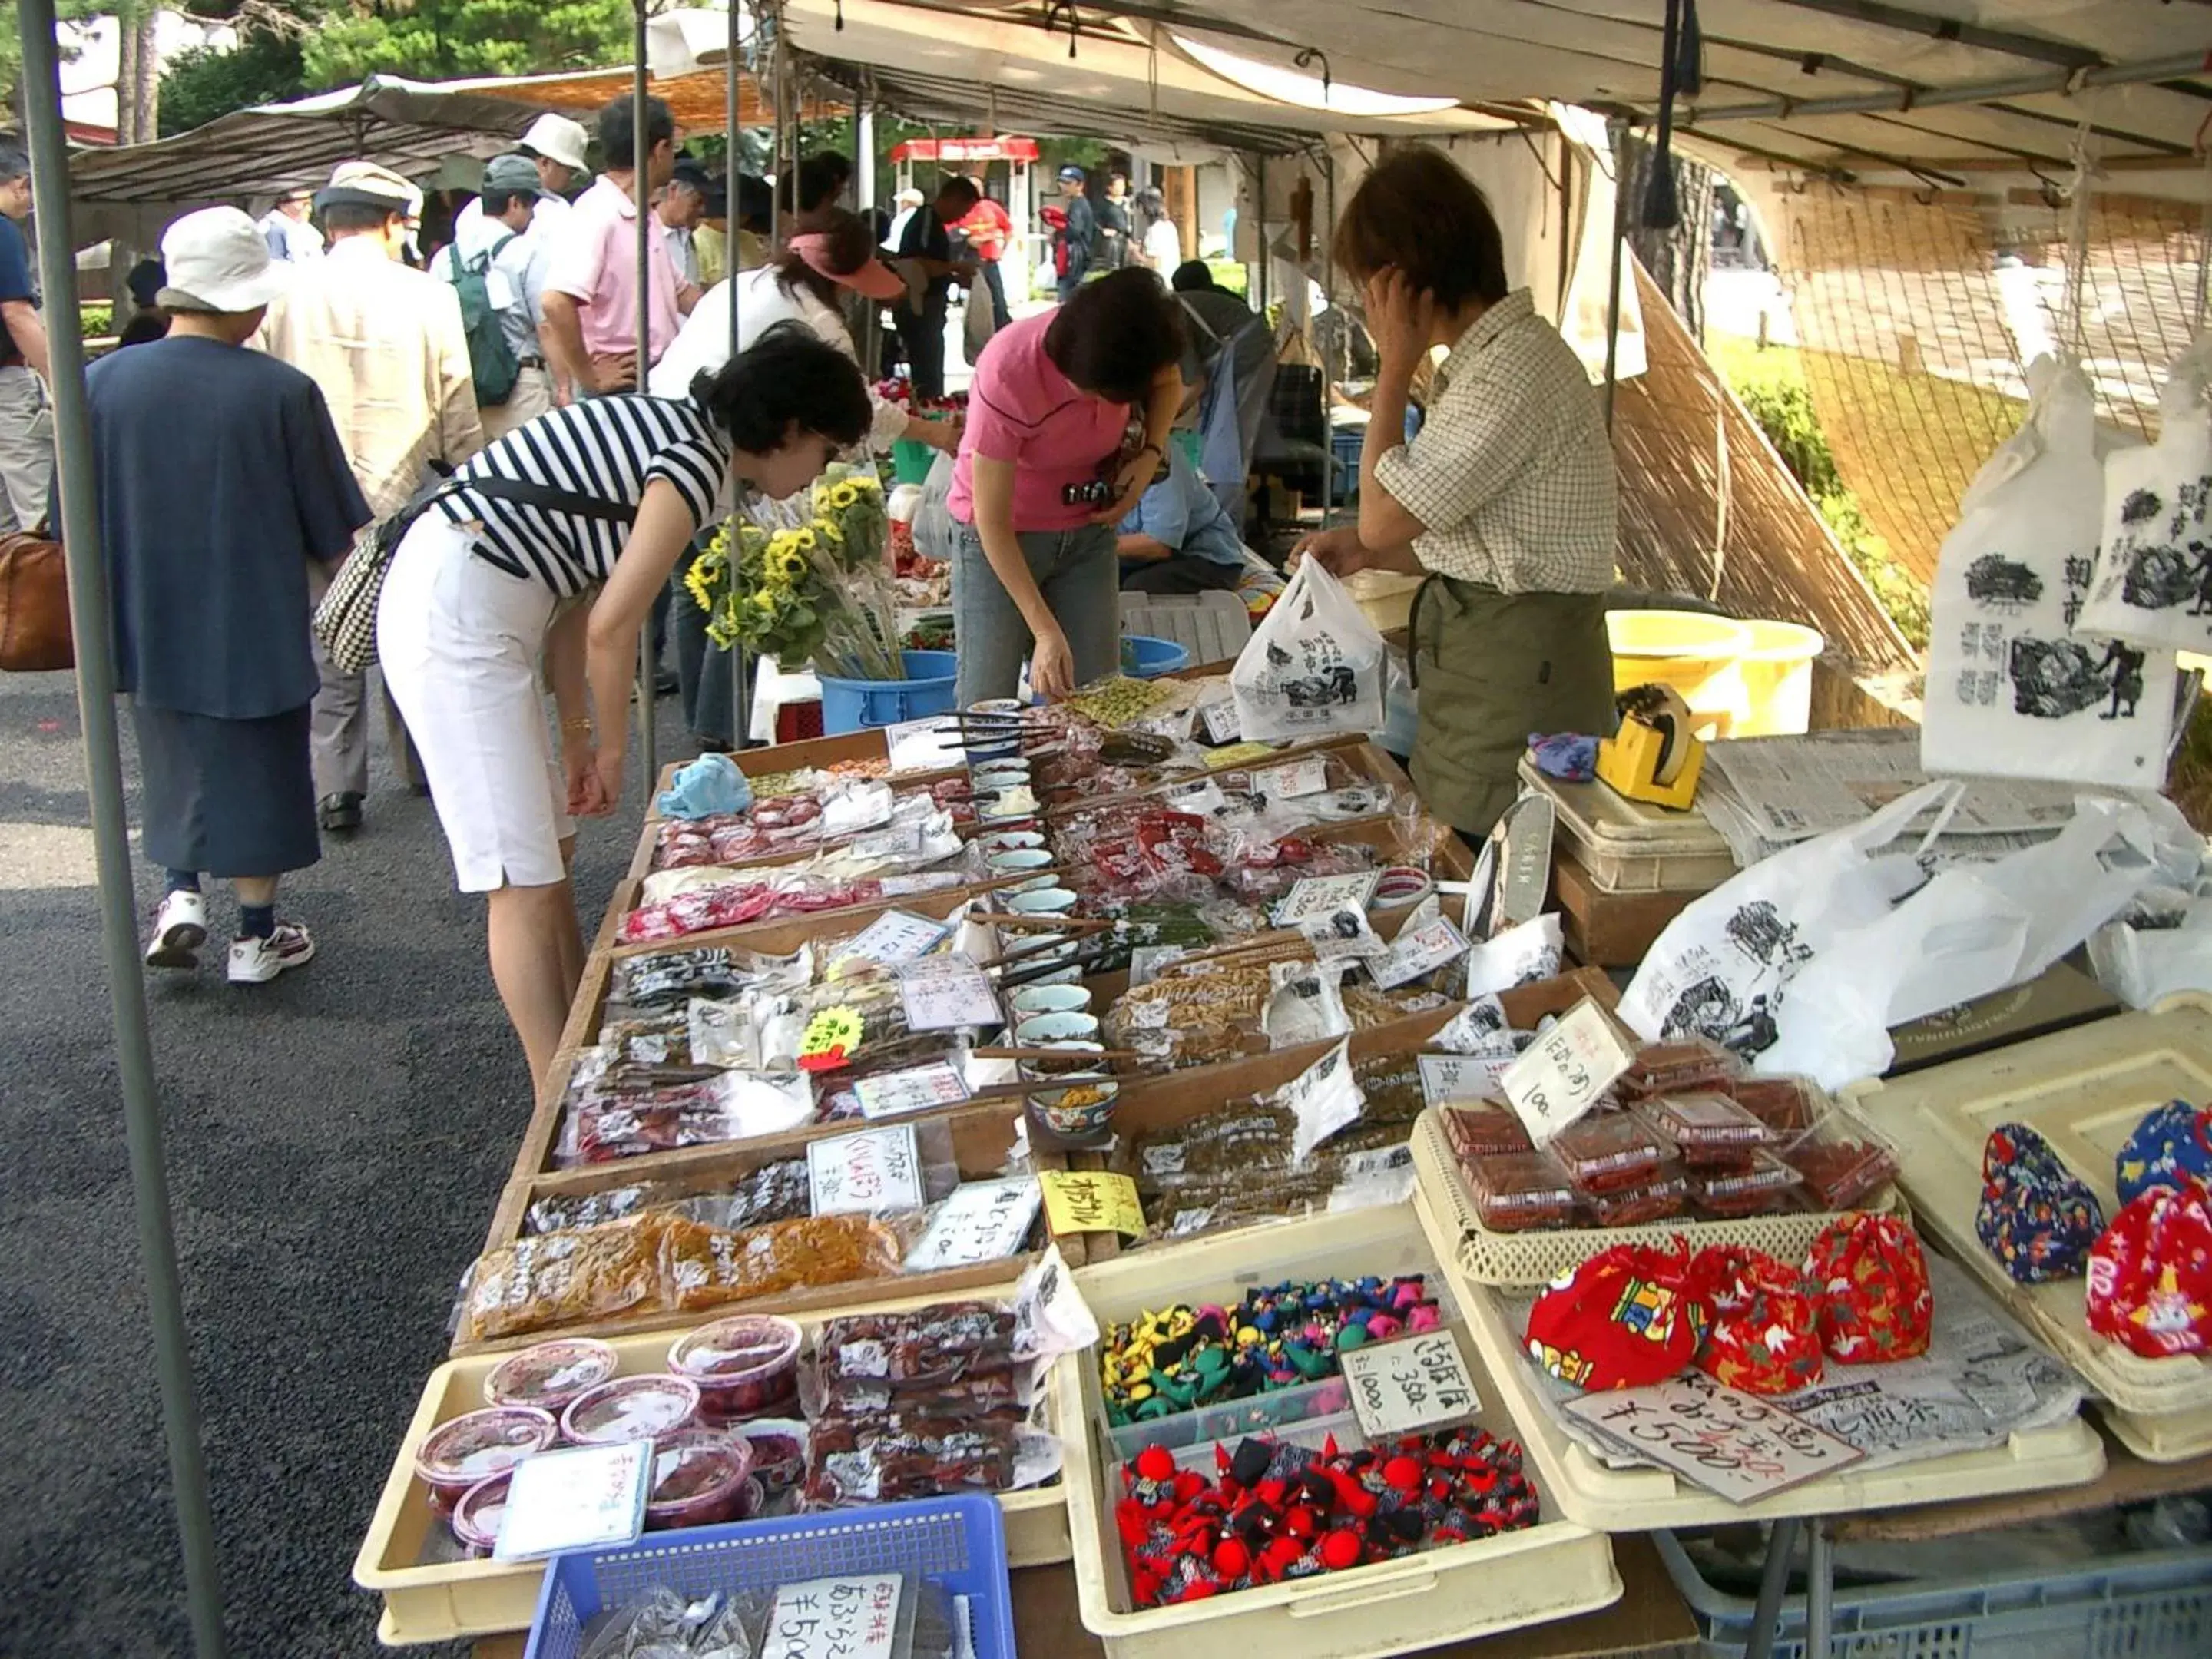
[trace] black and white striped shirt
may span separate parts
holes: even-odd
[[[456,483],[485,476],[523,480],[635,509],[651,480],[664,477],[680,495],[696,526],[705,522],[723,492],[731,455],[730,441],[698,405],[690,401],[627,395],[580,400],[533,419],[479,453],[457,471]],[[627,527],[619,523],[489,497],[464,488],[437,502],[441,511],[455,524],[482,522],[477,552],[513,575],[544,582],[558,595],[569,597],[607,579],[628,536]]]

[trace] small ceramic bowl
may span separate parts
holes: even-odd
[[[1038,1047],[1065,1042],[1091,1042],[1097,1037],[1100,1021],[1091,1013],[1071,1012],[1042,1014],[1022,1020],[1015,1028],[1015,1039],[1019,1047]]]
[[[1025,884],[1017,890],[1008,903],[1008,909],[1013,914],[1032,916],[1064,916],[1076,908],[1079,898],[1075,893],[1054,885],[1035,887]]]
[[[1048,1081],[1057,1086],[1073,1073],[1097,1070],[1101,1063],[1097,1057],[1103,1052],[1103,1045],[1093,1041],[1057,1039],[1022,1045],[1052,1051],[1050,1057],[1024,1060],[1017,1064],[1022,1079],[1028,1082]]]
[[[1088,1012],[1093,1003],[1091,991],[1079,986],[1037,986],[1020,989],[1012,994],[1008,1001],[1018,1022],[1042,1014]]]
[[[1082,1139],[1103,1132],[1111,1120],[1118,1102],[1118,1082],[1102,1077],[1082,1074],[1066,1079],[1066,1086],[1033,1093],[1030,1098],[1040,1119],[1055,1133],[1069,1139]]]
[[[1050,868],[1054,861],[1054,854],[1042,848],[1016,849],[989,855],[986,867],[994,881],[1024,876],[1030,878],[1008,890],[1017,894],[1054,887],[1057,878],[1052,875],[1037,875],[1033,872]]]
[[[1041,832],[1030,830],[1003,830],[994,832],[979,838],[977,843],[987,858],[1006,852],[1041,850],[1045,848],[1045,838]]]
[[[1010,933],[1003,948],[1024,952],[1017,960],[1006,964],[1006,972],[1020,976],[1026,987],[1052,987],[1072,983],[1082,978],[1083,964],[1077,959],[1079,945],[1066,934],[1032,932],[1015,945]]]

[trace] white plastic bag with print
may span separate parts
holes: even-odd
[[[1962,498],[1960,521],[1944,540],[1936,568],[1921,757],[1926,772],[2038,778],[2151,788],[2162,775],[2171,733],[2177,672],[2172,654],[2076,631],[2095,574],[2106,465],[2091,386],[2078,368],[2044,356],[2030,368],[2031,402],[2025,424],[1984,465]]]
[[[910,531],[916,551],[926,557],[947,563],[953,558],[956,528],[947,504],[954,479],[954,458],[940,453],[933,462],[911,520]]]
[[[2101,542],[2094,582],[2080,623],[2083,630],[2107,634],[2143,647],[2212,652],[2212,332],[2201,335],[2170,367],[2161,392],[2160,441],[2148,447],[2119,451],[2106,460]]]
[[[1273,741],[1344,732],[1370,733],[1384,726],[1387,653],[1380,635],[1341,584],[1315,559],[1306,558],[1243,648],[1232,671],[1231,684],[1242,735],[1246,740]]]
[[[1806,840],[1752,866],[1692,903],[1662,931],[1621,1000],[1618,1015],[1647,1042],[1697,1035],[1712,1037],[1753,1061],[1776,1045],[1796,1004],[1795,981],[1840,939],[1880,919],[1926,878],[1909,846],[1893,848],[1916,823],[1954,800],[1958,786],[1938,781],[1911,791],[1856,825]]]

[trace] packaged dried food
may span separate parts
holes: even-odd
[[[1462,1160],[1534,1151],[1533,1142],[1519,1117],[1505,1103],[1487,1100],[1443,1103],[1439,1109],[1439,1120],[1449,1144]]]
[[[1693,1202],[1705,1214],[1721,1218],[1737,1218],[1784,1211],[1794,1207],[1803,1179],[1800,1172],[1764,1149],[1754,1155],[1753,1164],[1746,1170],[1687,1170],[1686,1173]]]
[[[823,1375],[829,1380],[848,1378],[888,1382],[899,1386],[943,1382],[961,1376],[1006,1369],[1014,1358],[1017,1322],[1012,1309],[994,1303],[965,1301],[939,1304],[915,1310],[843,1316],[824,1322],[816,1344]]]
[[[620,931],[623,943],[640,943],[670,939],[699,933],[738,927],[763,918],[775,898],[769,883],[757,880],[740,880],[681,894],[660,903],[643,906],[626,915]]]
[[[635,1006],[684,1003],[692,997],[727,998],[750,988],[757,976],[741,965],[738,954],[723,947],[703,947],[687,951],[651,952],[615,959],[609,995],[611,1004]]]
[[[1724,1095],[1707,1092],[1670,1095],[1647,1100],[1637,1113],[1664,1141],[1671,1143],[1686,1164],[1699,1167],[1743,1167],[1755,1149],[1773,1137],[1763,1121]]]
[[[1483,1226],[1492,1231],[1514,1231],[1570,1224],[1574,1220],[1576,1193],[1564,1166],[1547,1152],[1534,1152],[1482,1157],[1463,1164],[1477,1214]]]
[[[1728,1087],[1735,1101],[1778,1135],[1787,1136],[1811,1129],[1830,1108],[1828,1097],[1817,1085],[1802,1077],[1739,1077]]]
[[[1585,1193],[1581,1200],[1589,1225],[1600,1228],[1617,1228],[1650,1224],[1680,1213],[1687,1202],[1688,1185],[1681,1167],[1671,1161],[1662,1165],[1654,1178],[1636,1187],[1608,1193]]]
[[[1133,1173],[1141,1189],[1159,1192],[1222,1181],[1245,1182],[1288,1170],[1297,1115],[1290,1108],[1267,1100],[1235,1103],[1176,1126],[1139,1133],[1133,1143]]]
[[[636,1183],[594,1193],[549,1194],[533,1201],[526,1213],[526,1231],[534,1235],[596,1226],[633,1218],[655,1207],[665,1207],[678,1200],[671,1183]]]
[[[969,1491],[1000,1492],[1016,1486],[1019,1438],[1018,1425],[997,1419],[934,1419],[894,1414],[827,1418],[811,1422],[804,1502],[809,1509],[897,1502]]]
[[[736,1233],[679,1219],[668,1221],[661,1241],[660,1264],[668,1308],[695,1312],[732,1302],[896,1274],[903,1254],[899,1240],[890,1229],[865,1216],[846,1214],[801,1218]]]
[[[732,1431],[744,1437],[752,1448],[752,1475],[763,1485],[771,1497],[799,1485],[805,1476],[808,1431],[805,1421],[795,1419],[757,1418],[733,1425]]]
[[[860,1416],[873,1413],[896,1413],[939,1418],[974,1419],[1001,1413],[1018,1416],[1035,1397],[1024,1377],[1012,1370],[998,1370],[945,1381],[899,1384],[852,1376],[830,1377],[818,1370],[807,1401],[809,1411],[817,1416]]]
[[[804,1158],[769,1163],[735,1180],[725,1191],[695,1193],[669,1206],[687,1219],[730,1230],[740,1230],[803,1217],[811,1212],[811,1190],[807,1162]]]
[[[1806,1199],[1817,1209],[1839,1212],[1854,1208],[1896,1177],[1899,1165],[1889,1147],[1864,1127],[1837,1113],[1784,1149],[1779,1157],[1802,1177]]]
[[[1600,1110],[1587,1115],[1559,1131],[1548,1143],[1548,1150],[1566,1170],[1577,1188],[1586,1193],[1615,1192],[1641,1185],[1650,1179],[1666,1157],[1666,1147],[1632,1113]]]
[[[502,1406],[471,1412],[438,1426],[422,1441],[415,1458],[415,1474],[429,1487],[434,1505],[448,1511],[474,1485],[511,1470],[520,1462],[554,1444],[559,1432],[553,1414],[534,1407]]]
[[[699,1385],[702,1418],[719,1420],[754,1416],[774,1411],[797,1398],[798,1360],[804,1334],[795,1322],[777,1316],[744,1315],[716,1321],[677,1340],[668,1352],[669,1370]]]
[[[538,1344],[501,1360],[486,1376],[483,1389],[488,1404],[531,1406],[557,1414],[577,1398],[614,1376],[620,1363],[614,1349],[606,1343],[586,1338],[566,1338]]]
[[[1734,1054],[1723,1046],[1701,1036],[1644,1045],[1616,1085],[1625,1099],[1634,1101],[1657,1096],[1718,1090],[1724,1092],[1742,1067]]]
[[[469,1276],[461,1302],[459,1336],[465,1342],[490,1341],[554,1328],[598,1322],[660,1303],[660,1247],[669,1218],[656,1213],[603,1226],[526,1237],[480,1256]]]
[[[658,1440],[690,1425],[696,1414],[701,1395],[696,1382],[665,1373],[619,1377],[602,1384],[574,1401],[561,1415],[562,1437],[579,1444],[606,1445]]]
[[[718,1523],[739,1519],[752,1460],[752,1448],[744,1437],[703,1427],[690,1427],[657,1437],[645,1521],[647,1531]]]

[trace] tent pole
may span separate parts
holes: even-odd
[[[1626,226],[1627,174],[1625,139],[1617,134],[1613,148],[1613,179],[1615,198],[1610,246],[1604,386],[1604,416],[1608,434],[1613,428],[1617,381],[1617,359],[1621,299],[1621,270]]]
[[[647,113],[648,44],[647,0],[634,0],[633,147],[634,187],[636,211],[637,303],[635,319],[636,391],[643,392],[651,361],[651,310],[653,270],[649,239],[656,234],[648,167],[650,149]],[[654,681],[658,665],[653,648],[652,625],[649,619],[640,635],[637,693],[639,726],[639,773],[645,802],[649,805],[658,788],[657,734]]]
[[[111,1000],[126,1139],[194,1650],[200,1659],[222,1659],[225,1653],[221,1584],[167,1188],[161,1112],[156,1088],[140,957],[116,720],[109,594],[95,499],[81,324],[77,308],[67,145],[62,121],[54,0],[21,0],[18,21],[23,69],[23,114],[31,151],[42,288],[56,301],[47,310],[57,448],[57,483],[76,662],[76,684],[99,887],[102,942]]]
[[[1263,316],[1267,309],[1270,295],[1270,261],[1267,236],[1267,158],[1264,151],[1255,155],[1256,175],[1255,218],[1255,235],[1258,269],[1258,310]]]
[[[1333,412],[1334,387],[1348,374],[1348,320],[1340,316],[1328,362],[1324,362],[1325,471],[1322,524],[1325,529],[1333,523],[1337,501],[1337,467]],[[1334,308],[1336,275],[1333,255],[1333,244],[1337,215],[1335,156],[1324,140],[1325,194],[1324,210],[1327,222],[1322,240],[1324,303],[1330,308]]]
[[[740,303],[738,224],[738,216],[742,128],[741,7],[732,0],[726,11],[726,280],[727,293],[729,340],[733,356],[740,336]],[[751,690],[749,655],[742,645],[733,644],[732,678],[732,741],[733,747],[743,749],[749,740]],[[710,640],[704,647],[709,651],[717,648]]]

